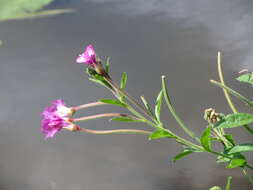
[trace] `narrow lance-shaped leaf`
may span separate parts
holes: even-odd
[[[121,89],[125,89],[127,80],[127,76],[126,72],[123,72],[121,80],[120,87]]]
[[[112,88],[110,85],[110,83],[109,85],[106,81],[102,81],[94,78],[89,78],[90,81],[94,82],[103,86],[109,89],[113,89]]]
[[[158,129],[152,133],[149,137],[149,140],[155,139],[166,138],[176,138],[174,135],[167,131],[162,129]]]
[[[127,107],[127,105],[117,100],[113,99],[102,99],[99,101],[107,104],[110,104],[122,107]]]
[[[141,96],[141,99],[145,107],[149,113],[152,117],[156,118],[156,117],[151,107],[148,103],[146,99],[145,100],[144,96]]]
[[[253,115],[245,113],[236,113],[234,114],[230,114],[226,116],[223,118],[223,122],[221,122],[216,126],[214,127],[217,128],[233,128],[238,127],[249,124],[253,122]]]
[[[109,73],[110,65],[110,57],[106,57],[105,65],[105,69],[106,73]]]
[[[253,143],[246,143],[242,144],[239,144],[235,146],[228,151],[228,154],[232,154],[236,153],[245,152],[253,151]]]
[[[238,81],[250,84],[253,84],[253,74],[251,73],[246,73],[248,74],[244,74],[240,76],[237,78],[236,78]]]
[[[195,151],[191,149],[184,149],[184,150],[175,156],[172,160],[173,162],[177,162],[176,161],[181,159],[187,156],[188,155],[189,155]]]
[[[210,138],[211,132],[211,126],[210,126],[206,128],[202,134],[200,139],[202,146],[206,149],[204,150],[211,151],[211,136]]]
[[[220,154],[217,158],[216,162],[219,163],[225,163],[230,161],[232,159],[230,159],[226,157],[220,156]]]
[[[156,101],[155,110],[155,114],[158,121],[160,122],[160,115],[162,102],[163,96],[163,90],[161,90],[157,97]]]

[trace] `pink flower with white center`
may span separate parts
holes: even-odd
[[[55,134],[63,128],[72,128],[74,124],[70,122],[70,117],[73,113],[73,111],[72,109],[67,107],[63,101],[64,100],[59,99],[52,102],[52,106],[45,108],[43,112],[42,111],[42,116],[43,118],[41,122],[41,130],[43,134],[44,134],[46,139],[54,137]]]
[[[96,54],[94,49],[92,45],[88,45],[86,48],[85,52],[84,52],[77,57],[76,62],[79,63],[84,63],[89,65],[93,67],[94,67],[97,62],[96,59]]]

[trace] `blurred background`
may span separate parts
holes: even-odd
[[[233,174],[232,189],[252,190],[248,181],[244,179],[239,169],[225,170],[223,165],[217,166],[213,155],[203,154],[194,154],[175,163],[170,161],[181,149],[175,142],[168,140],[148,141],[147,137],[138,135],[115,135],[99,136],[63,131],[51,139],[45,141],[40,131],[41,111],[55,99],[63,98],[69,106],[87,103],[103,98],[111,98],[111,93],[89,81],[83,65],[75,64],[75,57],[83,51],[86,45],[93,44],[100,58],[111,56],[111,74],[115,80],[119,80],[123,71],[128,73],[127,91],[135,97],[143,95],[152,103],[161,87],[160,75],[166,75],[176,109],[184,121],[199,135],[207,123],[203,119],[203,110],[212,106],[219,112],[230,113],[222,91],[209,83],[209,79],[218,79],[216,65],[217,50],[223,52],[223,65],[227,84],[248,97],[252,97],[252,87],[239,84],[235,79],[239,70],[246,68],[252,71],[253,51],[253,2],[249,0],[240,1],[212,0],[180,1],[170,0],[57,0],[45,7],[46,10],[74,9],[75,12],[43,18],[5,21],[0,23],[0,38],[2,46],[0,48],[0,103],[1,107],[0,118],[0,190],[7,190],[127,190],[131,189],[142,190],[203,190],[215,185],[224,185],[227,176]],[[140,128],[147,129],[143,124],[128,125],[103,119],[82,123],[83,127],[94,129]],[[164,106],[162,117],[168,128],[184,136],[179,128]],[[83,110],[79,115],[86,115],[107,112],[112,112],[116,109],[110,105],[99,108]],[[244,130],[234,129],[229,132],[236,134],[238,142],[253,140]],[[235,100],[236,104],[241,111],[250,112],[241,104]],[[0,0],[1,8],[7,0]],[[9,4],[12,9],[17,6]],[[25,14],[30,12],[25,10]]]

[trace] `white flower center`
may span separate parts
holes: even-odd
[[[69,108],[65,106],[58,106],[57,109],[57,114],[62,117],[65,117],[70,115],[71,113],[72,115],[72,110]]]

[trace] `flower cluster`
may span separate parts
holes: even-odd
[[[45,109],[42,113],[42,116],[43,118],[41,122],[41,130],[43,134],[44,134],[46,139],[48,138],[52,138],[55,134],[63,128],[72,128],[74,124],[71,121],[70,117],[73,113],[73,111],[72,109],[67,107],[63,100],[59,99],[54,101],[53,101],[51,106],[46,108]]]

